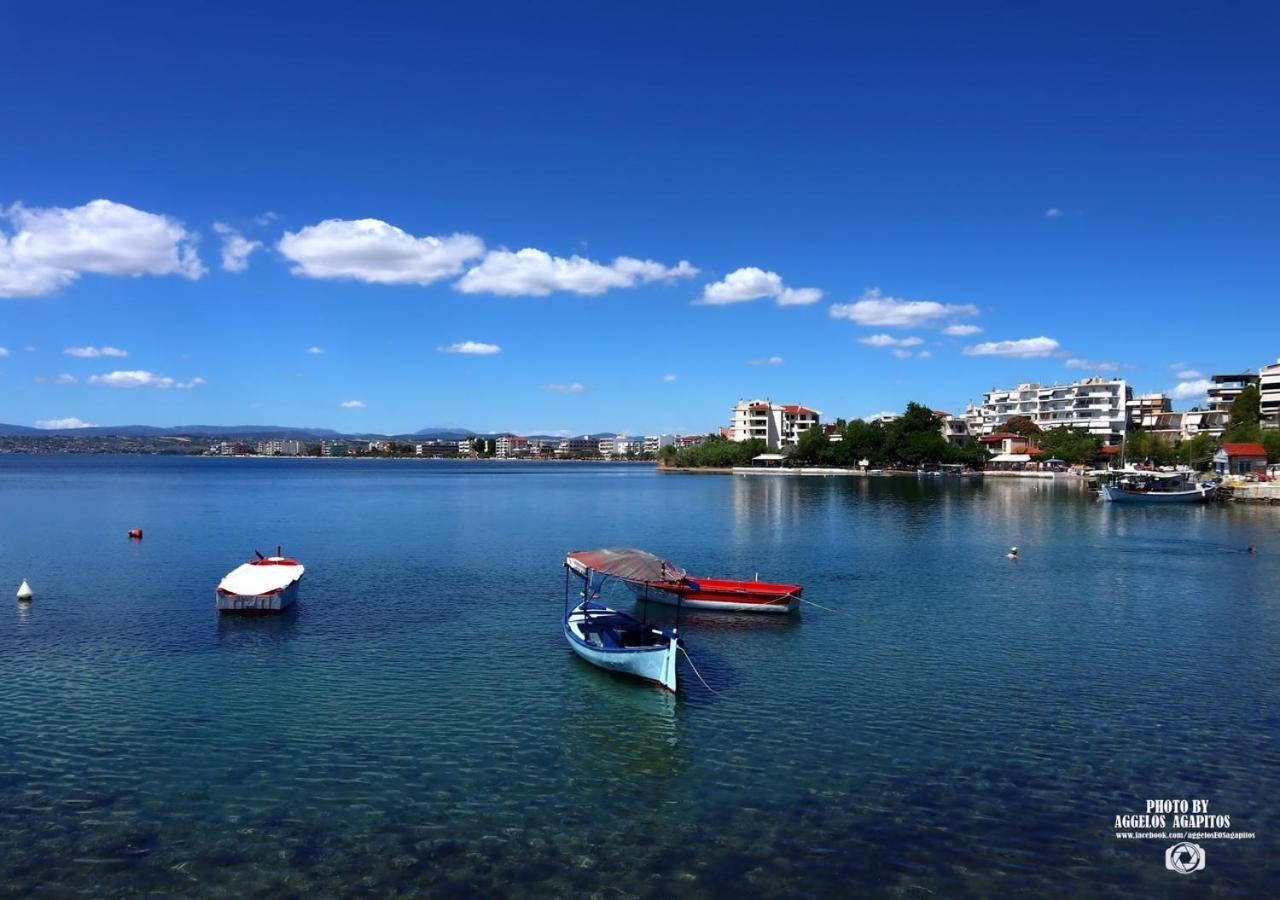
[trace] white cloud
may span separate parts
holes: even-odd
[[[91,346],[83,347],[66,347],[62,352],[66,355],[78,358],[97,358],[102,357],[123,358],[128,356],[128,351],[108,346],[99,348]]]
[[[1204,378],[1204,374],[1198,370],[1192,369],[1184,369],[1177,372],[1176,376],[1179,380],[1184,381],[1198,380]]]
[[[1060,208],[1050,207],[1044,213],[1045,217],[1051,219],[1056,219],[1063,216],[1063,212]]]
[[[613,288],[630,288],[640,284],[695,276],[699,270],[683,259],[670,268],[656,261],[620,256],[607,265],[576,255],[568,258],[556,257],[536,248],[525,248],[518,251],[496,250],[488,252],[480,263],[469,269],[454,286],[463,293],[490,293],[508,296],[545,296],[555,291],[565,291],[583,295],[597,295]]]
[[[755,366],[762,365],[776,366],[784,364],[784,359],[779,356],[772,356],[767,358],[748,360],[748,364]]]
[[[0,213],[15,229],[11,236],[0,232],[0,297],[31,297],[47,295],[69,284],[85,273],[126,276],[178,274],[194,280],[207,273],[197,254],[198,235],[188,231],[176,220],[101,198],[76,208],[28,208],[17,202]]]
[[[7,357],[10,355],[8,349],[4,347],[0,347],[0,358]]]
[[[725,305],[772,297],[779,306],[797,306],[814,304],[823,298],[823,292],[816,288],[791,288],[786,286],[776,272],[763,270],[757,267],[744,267],[732,271],[721,280],[704,286],[702,298],[697,302],[702,305]]]
[[[667,383],[671,383],[677,381],[677,375],[673,374],[664,374],[662,380]]]
[[[944,321],[975,316],[979,314],[978,308],[971,304],[945,304],[927,300],[921,301],[905,300],[883,296],[877,287],[865,292],[858,301],[848,304],[833,304],[828,311],[832,317],[849,319],[860,325],[869,326],[914,328],[939,326]]]
[[[579,383],[573,383],[571,384],[552,384],[544,385],[542,389],[550,392],[575,394],[585,392],[585,386]]]
[[[440,346],[435,349],[439,352],[474,355],[492,355],[500,353],[501,349],[499,345],[468,340],[445,346]]]
[[[1040,337],[982,343],[964,348],[963,353],[967,355],[986,356],[1005,356],[1019,358],[1034,358],[1052,355],[1059,347],[1059,341],[1041,335]]]
[[[322,348],[318,346],[311,346],[305,351],[309,354],[316,355],[323,355],[326,351]]]
[[[246,270],[248,266],[248,257],[256,250],[263,246],[261,242],[247,239],[235,229],[220,222],[215,222],[213,226],[215,232],[222,236],[222,247],[221,251],[222,267],[225,271],[238,272]]]
[[[206,380],[201,377],[194,377],[185,382],[178,382],[175,386],[180,389],[191,389],[206,384]]]
[[[331,219],[283,235],[277,245],[278,251],[295,264],[290,268],[293,274],[312,278],[353,279],[367,283],[428,285],[461,272],[465,262],[482,254],[485,246],[480,238],[469,234],[456,234],[440,237],[415,237],[399,228],[377,219],[343,220]]]
[[[365,402],[358,400],[347,400],[339,403],[339,407],[347,409],[362,409],[367,407]]]
[[[277,213],[273,211],[268,211],[255,218],[256,225],[267,226],[272,222],[279,218]]]
[[[896,358],[904,359],[902,358],[908,358],[912,355],[911,351],[897,348],[893,348],[892,353]]]
[[[86,428],[97,427],[96,425],[81,420],[75,417],[69,417],[60,419],[36,420],[35,427],[42,429],[51,429],[60,430]]]
[[[954,324],[943,329],[943,334],[954,336],[969,336],[974,334],[981,333],[983,329],[978,326],[970,324]]]
[[[73,375],[69,373],[61,373],[55,378],[55,383],[62,385],[78,383],[78,379]]]
[[[159,376],[144,370],[122,370],[100,375],[89,376],[88,383],[120,388],[152,387],[162,389],[172,388],[175,384],[175,379],[165,376]]]
[[[1173,389],[1169,391],[1169,396],[1173,399],[1183,400],[1202,399],[1206,397],[1208,391],[1212,386],[1212,382],[1206,378],[1179,382]]]
[[[932,358],[932,352],[926,349],[918,352],[918,356],[921,358]]]
[[[1065,361],[1065,367],[1076,369],[1089,370],[1100,373],[1116,372],[1122,367],[1119,363],[1108,361],[1094,361],[1086,359],[1076,358],[1070,358]]]
[[[922,339],[918,337],[895,338],[887,334],[877,334],[860,338],[857,342],[874,347],[898,347],[905,348],[919,345],[923,343]]]

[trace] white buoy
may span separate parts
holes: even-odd
[[[19,601],[26,602],[33,600],[34,595],[32,590],[26,580],[24,579],[18,589],[16,596]]]

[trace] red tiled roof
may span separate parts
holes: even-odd
[[[1221,449],[1225,451],[1230,456],[1258,457],[1263,457],[1267,456],[1267,451],[1260,443],[1252,442],[1244,443],[1225,443],[1221,445]]]
[[[784,405],[783,408],[786,413],[795,415],[805,413],[813,415],[817,415],[817,411],[803,406],[791,404],[793,405]]]
[[[1021,440],[1027,440],[1025,437],[1010,433],[993,433],[993,434],[981,437],[978,441],[985,442],[999,442],[1006,439]]]
[[[1109,446],[1104,446],[1100,449],[1101,455],[1108,456],[1113,456],[1118,454],[1121,448],[1117,445],[1107,445]]]
[[[950,417],[951,414],[949,412],[938,410],[932,410],[932,414],[936,417]]]

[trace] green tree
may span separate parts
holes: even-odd
[[[1101,438],[1095,435],[1065,426],[1060,426],[1043,433],[1038,440],[1039,445],[1047,458],[1057,458],[1069,463],[1086,463],[1097,456],[1102,444]]]
[[[790,460],[795,464],[812,466],[823,465],[828,465],[833,462],[831,449],[832,445],[824,429],[818,425],[802,432],[790,454]]]
[[[1018,415],[1010,418],[1005,424],[1001,430],[1010,433],[1026,437],[1034,437],[1042,434],[1042,430],[1033,420],[1026,416]]]
[[[1266,450],[1269,463],[1280,463],[1280,429],[1272,428],[1264,428],[1260,436],[1260,442]]]
[[[1233,433],[1236,429],[1255,428],[1260,424],[1260,392],[1257,385],[1248,385],[1237,396],[1230,407],[1228,421],[1228,434]]]

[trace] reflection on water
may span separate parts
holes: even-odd
[[[0,879],[13,894],[219,896],[331,894],[708,896],[819,896],[864,890],[942,896],[1082,893],[1118,884],[1134,895],[1169,891],[1158,847],[1114,839],[1108,825],[1150,797],[1204,797],[1259,839],[1215,844],[1200,889],[1263,894],[1280,830],[1280,717],[1280,509],[1217,504],[1171,509],[1099,505],[1077,480],[669,477],[640,466],[0,457],[0,503],[25,517],[0,517],[0,573],[37,586],[37,601],[1,614]],[[680,611],[681,635],[708,689],[681,659],[679,697],[582,664],[561,632],[564,551],[605,545],[644,546],[703,575],[800,582],[812,604],[787,617]],[[309,567],[301,600],[284,616],[218,617],[211,591],[252,545],[282,543]],[[677,611],[619,591],[608,602],[668,624]],[[145,542],[123,540],[127,527],[146,528]]]

